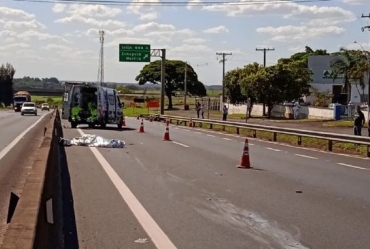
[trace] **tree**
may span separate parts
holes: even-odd
[[[119,86],[115,89],[121,94],[128,94],[133,93],[133,91],[127,87],[122,85]]]
[[[292,63],[284,64],[280,63],[276,65],[264,68],[260,68],[257,72],[248,75],[241,80],[242,93],[248,93],[255,97],[259,102],[264,101],[268,108],[268,118],[270,118],[272,109],[275,105],[288,100],[293,100],[301,98],[303,94],[309,94],[310,71],[306,68],[299,66],[300,63]]]
[[[166,60],[165,68],[166,70],[165,81],[165,93],[169,100],[168,109],[173,109],[172,98],[177,90],[184,90],[184,84],[185,68],[187,69],[187,90],[189,94],[200,96],[206,96],[206,90],[202,82],[199,81],[196,73],[192,67],[188,63],[186,67],[185,66],[185,62],[178,60]],[[138,81],[139,85],[143,85],[147,83],[158,84],[161,82],[161,60],[157,60],[150,63],[144,66],[135,80]]]
[[[310,47],[309,46],[305,46],[305,51],[303,52],[299,52],[294,54],[289,58],[282,58],[278,60],[278,63],[282,63],[284,64],[294,62],[300,62],[308,67],[308,57],[314,55],[328,55],[330,54],[326,51],[328,50],[317,49],[319,50],[314,50]]]
[[[242,90],[240,83],[243,78],[250,74],[256,73],[260,68],[261,68],[259,64],[255,62],[255,63],[244,66],[244,68],[237,68],[226,73],[225,78],[225,85],[226,95],[230,101],[231,104],[242,104],[246,102],[248,97],[254,98],[252,97],[250,93],[243,93]]]
[[[2,64],[0,67],[0,105],[2,102],[5,106],[9,106],[13,101],[13,78],[15,74],[16,71],[13,66],[9,63],[5,64],[7,65]]]

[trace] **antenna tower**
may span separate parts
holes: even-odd
[[[100,49],[99,62],[98,75],[98,79],[97,79],[101,86],[103,85],[104,79],[104,39],[105,31],[101,30],[99,32],[100,45],[101,45]]]

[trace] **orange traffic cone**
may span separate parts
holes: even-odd
[[[243,153],[241,159],[240,165],[237,165],[238,168],[251,168],[249,156],[249,150],[248,143],[248,139],[245,139],[245,145],[244,143]]]
[[[169,128],[168,124],[166,127],[166,128],[163,141],[170,141]]]
[[[126,126],[125,119],[125,117],[123,117],[122,122],[122,126]]]
[[[190,118],[189,127],[193,127],[193,123],[192,118]]]
[[[139,133],[144,133],[144,125],[143,120],[142,118],[141,124],[139,129]]]

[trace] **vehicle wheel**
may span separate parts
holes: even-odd
[[[94,128],[96,126],[93,124],[88,124],[89,129],[90,128]]]
[[[122,126],[123,128],[122,123],[122,119],[121,119],[119,124],[117,124],[118,129],[121,130],[122,130]]]
[[[21,113],[22,117],[24,114],[25,113]]]
[[[100,126],[101,128],[105,129],[106,127],[106,123],[101,123]]]
[[[37,113],[33,114],[36,116],[37,116]]]
[[[71,122],[71,128],[77,128],[77,123],[75,122]]]

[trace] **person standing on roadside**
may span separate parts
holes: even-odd
[[[202,119],[204,119],[205,107],[205,106],[202,102],[200,109]]]
[[[197,101],[195,106],[197,114],[197,118],[199,118],[200,114],[200,105],[199,101]]]
[[[363,125],[364,127],[365,121],[365,117],[362,111],[360,106],[357,106],[357,110],[358,116],[355,118],[354,123],[354,135],[356,135],[361,136],[361,132]]]
[[[228,109],[226,106],[227,105],[224,105],[223,110],[223,121],[227,121]]]

